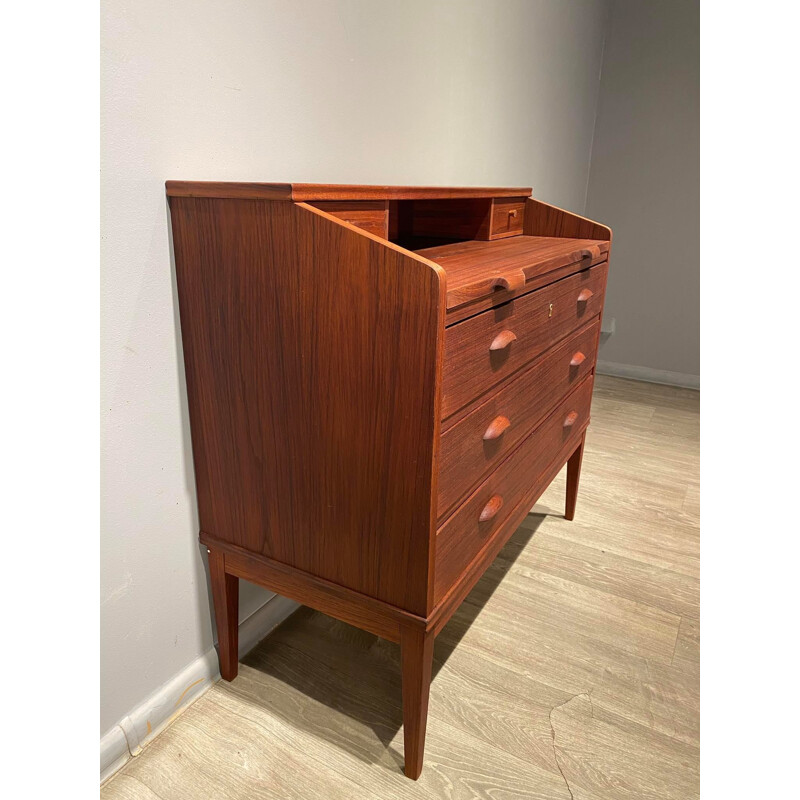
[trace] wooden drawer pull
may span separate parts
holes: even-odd
[[[573,356],[570,362],[570,366],[579,366],[585,361],[586,357],[581,351],[577,351]]]
[[[490,499],[480,514],[479,521],[482,522],[492,519],[499,511],[503,505],[503,498],[499,495],[493,495]]]
[[[494,351],[501,350],[509,346],[512,342],[517,340],[516,334],[509,330],[504,330],[495,337],[490,346],[490,351]]]
[[[592,297],[594,293],[590,289],[586,288],[586,289],[581,290],[577,298],[578,302],[586,302]]]
[[[579,416],[578,412],[572,410],[566,417],[563,424],[564,427],[572,427],[577,420]]]
[[[504,416],[498,416],[491,422],[483,436],[483,440],[493,440],[499,438],[511,424],[509,419]]]

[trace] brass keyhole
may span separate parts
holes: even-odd
[[[549,306],[549,311],[548,318],[551,318],[553,313],[553,303],[550,303]]]

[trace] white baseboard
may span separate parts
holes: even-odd
[[[217,652],[215,648],[211,648],[163,685],[134,709],[100,739],[100,760],[101,782],[107,780],[131,758],[138,755],[146,745],[171,723],[177,716],[210,688],[220,678]],[[281,596],[275,595],[239,625],[239,658],[243,657],[272,630],[298,608],[298,604]]]
[[[700,389],[700,376],[650,368],[641,366],[622,364],[598,360],[595,371],[600,374],[637,380],[652,383],[669,385],[698,390]]]

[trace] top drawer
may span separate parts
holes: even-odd
[[[442,418],[445,419],[507,377],[572,331],[599,314],[602,310],[608,265],[605,261],[601,264],[496,307],[446,329],[443,374]]]

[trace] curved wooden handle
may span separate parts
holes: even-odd
[[[490,499],[480,514],[479,521],[482,522],[492,519],[499,511],[503,505],[503,498],[499,495],[493,495]]]
[[[509,419],[504,416],[497,416],[490,424],[487,428],[483,436],[483,440],[493,440],[499,438],[511,424]]]
[[[577,351],[573,356],[570,362],[570,366],[578,366],[585,361],[586,357],[581,351]]]
[[[578,412],[572,410],[566,417],[563,424],[564,427],[572,427],[577,420],[579,416]]]
[[[594,294],[592,290],[587,288],[582,290],[577,297],[578,302],[585,302],[589,300]]]
[[[525,271],[521,270],[512,270],[502,275],[497,277],[492,280],[492,286],[504,288],[510,291],[516,291],[523,288],[526,281]]]
[[[517,340],[516,334],[509,330],[504,330],[496,336],[490,345],[490,351],[495,351],[504,349],[513,342]]]

